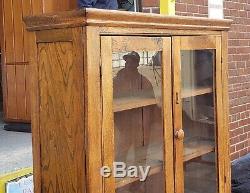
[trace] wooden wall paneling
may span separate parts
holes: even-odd
[[[13,17],[14,35],[14,43],[15,61],[13,62],[24,62],[24,31],[24,27],[22,19],[23,17],[23,12],[22,1],[18,0],[14,0],[13,3],[13,11],[12,9]]]
[[[16,105],[17,116],[16,118],[20,120],[27,120],[27,110],[26,95],[27,97],[26,88],[26,76],[30,76],[26,74],[26,66],[28,65],[16,65],[16,100],[17,107]]]
[[[31,81],[31,77],[30,71],[31,65],[29,62],[25,67],[25,87],[26,105],[26,118],[27,120],[31,120],[31,111],[30,113],[31,105],[30,97]],[[24,42],[24,61],[30,61],[30,49],[29,36],[31,35],[32,38],[34,38],[28,31],[24,29],[24,38],[23,36]],[[23,0],[23,17],[27,16],[32,15],[32,7],[31,0]],[[23,24],[24,26],[24,23]]]
[[[0,43],[1,53],[2,55],[3,44],[4,40],[3,33],[3,19],[4,21],[3,12],[3,0],[0,0],[0,17],[1,15],[0,20]]]
[[[16,66],[14,65],[5,65],[6,71],[6,75],[5,73],[6,79],[6,83],[5,87],[7,88],[7,99],[5,100],[6,104],[6,111],[4,117],[5,115],[5,119],[16,119],[17,117],[17,104],[16,95],[17,97],[16,88]]]
[[[24,46],[23,44],[24,50],[24,57],[23,61],[27,61],[26,62],[30,60],[29,53],[30,52],[29,47],[29,34],[25,28],[23,21],[22,20],[22,24],[24,28],[23,31],[23,42]],[[22,13],[23,17],[30,16],[28,15],[32,15],[32,7],[31,0],[23,0],[22,3]]]
[[[6,77],[4,75],[6,71],[6,69],[4,65],[5,59],[5,44],[4,27],[4,19],[5,19],[4,15],[3,6],[4,0],[0,0],[0,16],[1,14],[0,21],[0,41],[1,57],[1,80],[0,78],[2,89],[3,99],[6,98],[7,94],[6,89]],[[3,108],[5,111],[6,107],[5,101],[3,101],[3,102]]]
[[[4,2],[3,8],[4,16],[4,27],[5,45],[5,63],[14,63],[15,61],[15,54],[14,49],[15,51],[14,44],[14,25],[13,10],[13,6],[12,1],[8,0],[3,0]]]
[[[44,0],[43,3],[44,13],[51,13],[55,11],[63,11],[72,10],[77,8],[77,0],[52,0],[54,1],[50,0]]]
[[[44,11],[43,0],[27,0],[26,1],[28,4],[28,1],[30,1],[32,8],[32,15],[36,15],[44,13]]]
[[[4,31],[3,33],[4,41],[2,50],[4,50],[3,62],[2,66],[3,72],[3,79],[4,111],[5,121],[14,121],[25,122],[30,121],[30,93],[29,86],[30,82],[29,65],[29,56],[28,33],[24,28],[23,17],[30,15],[35,15],[43,13],[73,9],[76,5],[76,1],[65,0],[61,1],[56,0],[50,1],[52,0],[15,0],[11,1],[7,0],[2,0],[3,16],[3,26]],[[14,106],[16,106],[16,112],[14,112]],[[10,67],[6,65],[12,65]]]

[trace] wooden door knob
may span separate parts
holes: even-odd
[[[177,131],[176,131],[175,135],[176,139],[181,140],[183,140],[185,135],[184,131],[181,129]]]

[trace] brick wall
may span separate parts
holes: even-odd
[[[234,160],[250,152],[250,0],[224,0],[224,10],[225,18],[234,20],[232,27],[229,33],[229,86],[230,108],[230,127],[231,159]],[[208,0],[176,0],[176,15],[206,17],[208,16]],[[152,12],[159,13],[159,1],[153,0],[144,0],[143,4],[145,12]]]
[[[250,0],[226,0],[224,4],[225,8],[224,13],[226,18],[235,20],[229,33],[229,83],[230,111],[230,134],[231,150],[232,160],[236,159],[250,152],[250,85],[250,20]]]

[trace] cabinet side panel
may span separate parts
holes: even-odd
[[[85,160],[84,145],[84,109],[83,104],[84,100],[83,83],[83,51],[80,36],[81,30],[73,32],[73,42],[62,42],[40,43],[38,45],[39,93],[40,105],[39,103],[40,115],[39,122],[41,154],[41,170],[42,192],[51,193],[81,193],[85,192],[84,177]]]

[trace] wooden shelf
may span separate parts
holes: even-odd
[[[148,178],[150,176],[158,173],[163,172],[163,150],[162,145],[156,144],[151,146],[141,148],[136,150],[137,154],[136,153],[138,159],[136,161],[132,161],[130,160],[133,155],[128,155],[127,158],[128,161],[126,162],[128,166],[132,165],[139,166],[151,166],[151,167]],[[192,138],[185,142],[184,149],[184,162],[189,161],[193,159],[209,153],[214,151],[215,149],[214,142],[211,141],[206,139]],[[139,178],[123,178],[121,179],[116,179],[116,188],[120,188],[134,182],[139,181]],[[120,158],[119,161],[124,161],[125,159]]]
[[[148,177],[149,177],[155,174],[159,173],[163,171],[163,162],[161,161],[151,161],[146,164],[151,166],[151,168],[149,172]],[[116,182],[116,188],[120,188],[137,181],[139,181],[139,178],[120,178],[122,179],[117,179]]]
[[[124,96],[117,98],[114,99],[113,111],[115,112],[119,112],[127,110],[131,110],[132,109],[144,107],[157,104],[157,103],[156,99],[148,94],[148,92],[141,92],[136,95],[132,96],[129,95],[125,96]]]
[[[188,89],[184,89],[182,92],[182,98],[186,98],[196,96],[202,95],[210,93],[214,92],[212,91],[214,90],[210,87],[206,87],[204,88]]]
[[[126,95],[118,98],[114,98],[114,102],[113,109],[114,112],[119,112],[133,109],[138,108],[149,106],[157,104],[157,102],[155,98],[151,96],[146,92],[140,92],[142,93],[138,93],[138,95],[130,96],[131,95]],[[212,93],[212,88],[198,88],[195,90],[191,90],[193,89],[188,90],[184,90],[182,93],[182,98],[192,97],[193,96],[197,96],[209,93]]]
[[[126,160],[127,166],[151,166],[148,177],[161,172],[163,171],[163,157],[162,144],[156,143],[158,144],[154,144],[147,146],[142,147],[135,150],[136,154],[136,160],[133,159],[134,155],[132,154],[127,155],[126,158],[121,158],[123,157],[118,158],[118,161],[122,161]],[[134,182],[139,181],[139,178],[119,178],[117,179],[116,180],[116,188],[120,188]]]
[[[184,161],[188,161],[201,156],[209,153],[215,151],[215,146],[214,142],[210,140],[204,139],[191,138],[184,142]]]

